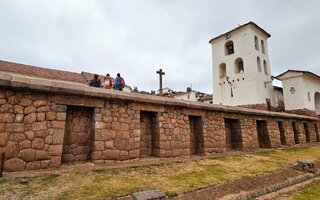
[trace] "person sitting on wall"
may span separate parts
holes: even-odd
[[[121,91],[123,91],[124,85],[125,87],[125,83],[124,79],[120,76],[120,73],[117,73],[117,77],[115,78],[114,85],[114,89]]]
[[[89,81],[88,85],[92,87],[98,87],[98,88],[102,87],[100,80],[98,78],[100,77],[96,74],[94,74],[94,78],[93,79]]]
[[[103,87],[106,89],[111,89],[114,82],[114,78],[110,77],[110,74],[108,73],[107,73],[105,78],[104,76],[104,82]]]

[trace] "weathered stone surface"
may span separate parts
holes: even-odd
[[[8,98],[8,102],[13,105],[19,104],[19,100],[17,96],[12,96]]]
[[[27,162],[34,161],[35,155],[35,150],[30,148],[28,149],[21,150],[20,152],[19,152],[17,157],[22,160]]]
[[[66,119],[66,113],[60,112],[59,111],[56,115],[56,120],[61,121],[65,121]]]
[[[36,117],[38,122],[46,121],[45,120],[45,113],[43,112],[39,113],[36,113]]]
[[[10,135],[10,133],[0,133],[0,147],[4,147],[7,143],[9,139]]]
[[[14,106],[8,103],[5,104],[0,106],[0,113],[12,113],[13,111]]]
[[[67,110],[67,106],[63,105],[53,105],[52,107],[51,105],[51,110],[55,112],[65,112]]]
[[[13,158],[17,156],[19,152],[19,148],[18,143],[10,141],[8,141],[6,146],[5,153],[6,153],[5,156],[8,160],[8,158]]]
[[[32,148],[35,149],[42,150],[43,149],[45,144],[43,139],[41,138],[34,138],[34,140],[32,142]]]
[[[31,113],[36,112],[36,107],[32,106],[27,106],[29,107],[25,107],[24,112],[24,114],[27,114]]]
[[[39,107],[45,106],[49,103],[45,100],[35,100],[37,101],[33,102],[33,105],[38,108]]]
[[[11,134],[10,139],[10,141],[19,142],[24,141],[26,138],[25,134],[21,133],[22,134]]]
[[[31,113],[27,115],[24,117],[24,118],[23,122],[27,124],[34,123],[36,120],[36,113]]]
[[[16,114],[14,121],[16,123],[22,123],[24,119],[24,114]]]
[[[34,136],[34,132],[32,131],[26,131],[25,134],[27,139],[31,141],[33,140]]]
[[[47,151],[40,150],[36,150],[35,156],[35,160],[47,160],[51,158],[51,155],[50,157]]]
[[[15,105],[14,108],[14,113],[17,114],[23,114],[24,112],[24,107],[20,105]]]
[[[49,148],[49,155],[54,156],[60,156],[62,153],[62,145],[50,145]]]
[[[55,120],[56,118],[56,112],[47,112],[46,115],[46,120]]]
[[[32,128],[33,131],[37,131],[46,130],[47,128],[47,122],[43,121],[45,122],[37,122],[33,123]]]
[[[37,108],[37,112],[47,112],[51,111],[50,107],[48,106],[41,106],[43,107],[39,107]]]
[[[35,136],[39,138],[45,138],[49,135],[49,131],[47,128],[46,130],[38,131],[35,132]]]
[[[53,156],[50,161],[49,164],[50,167],[59,167],[61,164],[61,156]]]
[[[40,169],[41,167],[41,162],[39,161],[33,161],[35,162],[31,162],[27,163],[26,168],[26,170],[31,170]]]
[[[63,144],[64,134],[64,129],[56,129],[55,131],[54,129],[52,136],[53,136],[52,141],[54,145],[61,145]]]
[[[48,124],[50,124],[50,128],[64,129],[65,127],[65,122],[59,121],[52,121]]]
[[[117,150],[106,150],[104,151],[103,152],[103,159],[108,160],[118,160],[120,155],[119,156],[119,151]]]
[[[73,154],[63,154],[62,157],[62,161],[65,162],[71,162],[75,160],[75,158]]]
[[[16,133],[23,132],[24,130],[24,124],[16,123],[7,123],[6,126],[5,131],[6,129],[6,132]]]
[[[32,105],[33,101],[30,99],[26,98],[22,98],[20,101],[20,105],[25,107],[30,106]]]
[[[26,166],[26,162],[23,161],[23,160],[16,158],[12,158],[12,159],[5,161],[4,168],[5,171],[10,172],[16,171],[20,171],[24,170]]]
[[[0,122],[9,123],[10,123],[14,122],[15,115],[14,114],[6,113],[0,113]]]
[[[21,150],[31,148],[31,142],[29,140],[25,140],[19,143],[19,149]]]

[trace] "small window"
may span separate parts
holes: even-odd
[[[234,53],[234,46],[233,41],[228,41],[225,45],[225,55],[229,55]]]
[[[235,61],[235,72],[236,74],[241,73],[245,72],[244,71],[244,64],[242,58],[237,58]]]
[[[258,52],[259,50],[259,44],[257,36],[255,36],[254,39],[255,44],[255,48]]]
[[[264,68],[264,72],[267,76],[268,74],[268,70],[267,63],[264,59],[263,64]]]
[[[219,66],[219,77],[221,78],[225,78],[226,76],[226,64],[225,63],[221,63]]]
[[[262,72],[261,63],[260,59],[261,58],[257,57],[257,63],[258,71],[261,72]]]
[[[190,95],[187,95],[187,99],[190,99]]]
[[[265,41],[261,40],[261,49],[263,54],[265,54],[265,47],[264,42]]]
[[[308,101],[310,102],[311,101],[310,92],[308,92]]]

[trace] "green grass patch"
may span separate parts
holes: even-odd
[[[288,198],[288,200],[307,200],[316,199],[320,199],[320,186],[319,184],[315,184],[317,185],[314,185],[296,194],[295,194]]]

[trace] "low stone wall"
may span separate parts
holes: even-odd
[[[280,130],[277,122],[281,121],[283,125],[285,145],[291,146],[295,144],[292,122],[295,123],[299,144],[319,142],[319,133],[316,133],[319,128],[319,118],[305,116],[234,107],[227,107],[215,105],[189,102],[147,95],[131,94],[95,88],[77,84],[45,80],[46,86],[41,81],[26,77],[21,78],[9,75],[5,76],[0,75],[0,152],[6,152],[5,171],[17,171],[61,166],[61,162],[69,162],[88,161],[98,164],[135,161],[147,156],[164,157],[184,157],[194,154],[207,155],[235,150],[248,151],[262,147],[258,135],[259,121],[263,121],[262,139],[267,141],[267,148],[281,148]],[[310,136],[306,137],[307,131]]]

